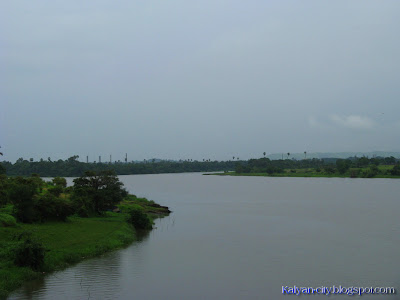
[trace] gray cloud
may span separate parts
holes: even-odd
[[[335,115],[331,115],[330,118],[335,124],[348,128],[355,129],[370,129],[374,127],[375,126],[375,122],[371,119],[365,116],[354,115],[344,116]]]

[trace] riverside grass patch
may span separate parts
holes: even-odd
[[[49,222],[38,224],[23,224],[17,223],[16,227],[0,227],[0,299],[5,299],[10,292],[18,287],[24,282],[41,276],[49,272],[62,269],[83,260],[85,258],[97,256],[109,251],[127,246],[136,239],[135,231],[133,227],[125,221],[126,216],[122,214],[112,213],[108,213],[104,216],[89,218],[70,217],[67,222]],[[45,249],[46,253],[43,267],[40,272],[36,272],[27,267],[18,267],[14,265],[15,254],[15,250],[18,246],[18,242],[15,237],[26,231],[30,232],[41,243]]]

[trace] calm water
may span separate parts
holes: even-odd
[[[120,177],[129,191],[139,196],[144,196],[172,209],[173,213],[169,217],[156,221],[157,228],[142,240],[125,249],[80,264],[37,281],[28,284],[12,295],[11,299],[278,299],[298,298],[294,296],[281,296],[282,285],[313,286],[392,286],[400,290],[400,181],[388,179],[271,178],[261,177],[233,177],[203,176],[199,174],[164,174],[160,175],[133,175]],[[344,299],[349,296],[301,296],[302,299]],[[398,299],[399,293],[394,296],[363,296],[363,299]]]

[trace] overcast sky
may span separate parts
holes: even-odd
[[[71,1],[16,0],[0,2],[0,143],[5,160],[40,158],[64,159],[76,154],[82,159],[97,160],[100,154],[106,161],[112,153],[113,160],[122,159],[127,151],[129,160],[140,160],[154,157],[168,159],[228,159],[234,156],[245,159],[278,152],[336,152],[345,151],[400,150],[400,17],[400,0],[372,1],[367,0],[343,1],[260,1],[216,0],[124,1]]]

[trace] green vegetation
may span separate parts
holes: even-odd
[[[381,158],[370,158],[363,157],[359,158],[355,158],[345,159],[313,159],[309,160],[305,159],[301,160],[276,160],[272,161],[267,158],[251,159],[247,162],[237,164],[235,168],[235,172],[226,172],[217,175],[257,176],[293,177],[325,177],[378,178],[400,178],[400,162],[393,157]],[[289,158],[290,153],[287,154]]]
[[[146,199],[127,194],[118,178],[112,172],[107,171],[98,173],[90,172],[75,180],[74,186],[66,187],[65,178],[54,178],[52,182],[45,182],[37,176],[25,178],[18,177],[12,178],[4,176],[0,177],[1,196],[0,213],[0,299],[6,296],[25,281],[42,276],[49,272],[67,267],[86,258],[100,255],[108,251],[126,246],[137,238],[136,230],[148,230],[152,228],[154,218],[167,215],[171,212],[166,208]],[[78,216],[82,211],[82,200],[84,205],[85,217]]]
[[[69,177],[74,177],[81,176],[87,171],[93,171],[98,172],[108,170],[112,170],[118,175],[141,174],[175,173],[192,172],[208,172],[228,170],[233,170],[235,165],[235,161],[214,161],[206,160],[198,161],[194,160],[166,161],[155,161],[155,160],[139,162],[124,162],[102,163],[86,163],[78,161],[79,156],[76,155],[64,160],[51,161],[51,159],[38,161],[18,159],[14,164],[6,161],[0,164],[0,174],[5,173],[10,176],[29,176],[34,173],[40,174],[43,177],[54,177],[58,176]]]

